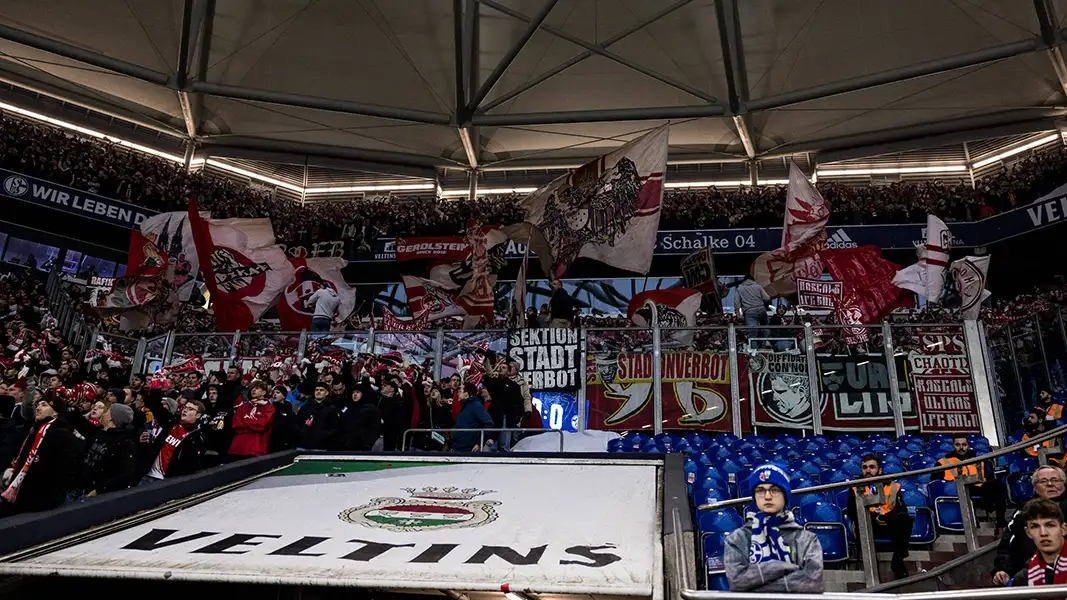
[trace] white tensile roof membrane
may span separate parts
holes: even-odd
[[[1044,42],[1065,26],[1067,0],[1048,0],[1039,11],[1032,2],[1005,1],[903,0],[896,2],[841,0],[462,0],[478,30],[474,51],[456,47],[453,2],[442,0],[225,0],[39,0],[0,4],[0,80],[54,92],[63,97],[125,113],[182,137],[192,130],[203,146],[224,155],[235,148],[373,156],[408,164],[466,167],[471,163],[456,125],[470,125],[478,167],[519,166],[525,161],[549,163],[594,156],[666,120],[609,120],[638,117],[656,108],[687,107],[671,118],[671,154],[741,159],[922,138],[933,133],[997,127],[1047,131],[1064,111],[1064,91]],[[468,66],[459,79],[466,103],[491,81],[472,118],[457,117],[457,61]],[[50,40],[121,63],[118,67],[70,59],[41,41]],[[721,106],[728,115],[698,116],[693,109]],[[189,24],[188,44],[182,44],[183,13]],[[347,103],[340,110],[308,99]],[[593,111],[632,110],[621,117]],[[406,120],[381,116],[399,109]],[[744,119],[730,119],[731,103]]]

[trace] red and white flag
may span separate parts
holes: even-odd
[[[868,245],[857,248],[830,250],[823,250],[820,254],[821,261],[834,279],[842,283],[842,299],[834,304],[839,320],[844,325],[855,325],[879,322],[896,308],[911,305],[912,301],[909,295],[892,283],[893,276],[899,269],[899,265],[883,258],[879,247]],[[854,339],[860,339],[858,332],[854,332]]]
[[[796,278],[819,279],[823,270],[818,253],[825,248],[826,236],[826,227],[830,213],[830,206],[795,163],[791,163],[783,229],[782,245],[779,249],[760,255],[753,264],[753,278],[773,297],[792,295],[796,290]]]
[[[577,258],[586,257],[623,269],[646,274],[651,264],[659,223],[668,148],[669,127],[663,126],[543,186],[526,197],[521,204],[525,214],[524,221],[538,231],[525,238],[514,238],[532,245],[542,263],[545,273],[559,278]]]
[[[425,315],[428,322],[432,322],[445,318],[458,315],[464,315],[465,311],[456,304],[456,298],[459,288],[456,284],[447,285],[435,280],[422,278],[403,274],[402,279],[406,290],[407,300],[412,317],[417,319]]]
[[[191,229],[189,225],[187,211],[177,211],[158,214],[148,218],[139,224],[132,232],[126,274],[128,276],[144,274],[144,270],[168,262],[174,266],[174,282],[180,302],[189,301],[195,288],[195,282],[199,269],[199,262]],[[201,217],[208,218],[208,212],[201,212]]]
[[[397,331],[421,331],[427,329],[428,319],[428,314],[424,312],[417,318],[404,319],[396,316],[387,308],[382,307],[381,330],[386,332]]]
[[[210,292],[218,330],[223,332],[246,330],[279,299],[287,285],[293,281],[294,270],[281,246],[277,246],[270,219],[205,219],[198,213],[195,201],[190,200],[188,213],[201,268],[204,272],[205,282]]]
[[[339,303],[334,322],[344,322],[355,308],[355,291],[344,280],[341,271],[348,262],[342,257],[320,257],[318,258],[288,258],[294,270],[293,279],[285,289],[283,299],[278,305],[278,313],[281,326],[284,331],[300,331],[310,328],[314,308],[307,305],[306,300],[311,294],[324,287],[332,289],[338,295]]]
[[[892,282],[899,287],[912,291],[921,296],[925,296],[929,303],[938,303],[942,298],[952,242],[952,236],[946,224],[935,215],[928,215],[924,244],[917,247],[918,262],[898,272]]]
[[[988,267],[990,260],[990,255],[978,257],[970,256],[951,262],[950,270],[955,282],[960,298],[960,312],[963,319],[970,320],[977,319],[980,313],[982,303],[992,295],[986,288]]]
[[[628,304],[627,316],[637,326],[647,328],[652,326],[654,312],[661,328],[678,329],[669,333],[672,339],[686,345],[692,342],[695,330],[685,328],[696,326],[696,314],[699,309],[703,295],[699,290],[688,288],[669,288],[643,292],[634,296]]]

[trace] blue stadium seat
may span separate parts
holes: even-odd
[[[691,447],[699,449],[702,451],[706,445],[710,443],[710,437],[703,433],[690,433],[685,436],[684,439]]]
[[[817,464],[803,458],[792,463],[790,467],[794,474],[802,474],[809,479],[816,482],[820,481],[821,479],[823,469]]]
[[[698,508],[702,505],[725,501],[731,499],[728,492],[721,491],[715,488],[706,488],[699,490],[694,490],[692,497],[693,505]]]
[[[746,498],[752,496],[752,491],[748,483],[749,476],[751,475],[752,469],[750,468],[744,468],[734,474],[736,484],[734,488],[736,492],[735,496],[739,498]]]
[[[1039,465],[1038,458],[1027,455],[1019,458],[1012,463],[1010,467],[1010,473],[1021,473],[1032,474],[1032,472],[1036,470]]]
[[[725,445],[729,445],[738,440],[739,438],[735,435],[731,433],[720,433],[713,436],[713,440],[720,444]]]
[[[753,444],[758,447],[763,447],[771,440],[766,436],[757,434],[755,435],[746,436],[745,440],[749,440]]]
[[[787,433],[776,435],[774,439],[783,443],[789,446],[794,447],[799,443],[799,439],[796,435]]]
[[[827,436],[819,434],[821,435],[816,435],[810,436],[806,439],[810,439],[819,443],[820,447],[824,447],[828,444],[829,440],[828,440]]]
[[[941,480],[934,480],[929,483],[927,488],[928,498],[933,507],[937,528],[952,532],[963,532],[964,528],[960,506],[955,482],[949,482]]]
[[[801,517],[805,523],[804,528],[815,533],[819,540],[823,550],[823,560],[827,563],[841,562],[848,559],[848,539],[842,511],[839,507],[825,502],[818,501],[805,504],[800,507]]]
[[[667,448],[663,443],[655,440],[648,440],[640,447],[640,452],[645,453],[667,453]]]
[[[917,545],[932,544],[937,538],[937,534],[932,511],[927,506],[913,506],[909,505],[908,510],[913,519],[913,525],[910,543]]]
[[[698,529],[703,533],[724,533],[729,534],[743,525],[744,521],[740,515],[733,510],[727,509],[714,509],[716,510],[702,511],[698,513]]]
[[[735,454],[728,446],[716,446],[713,448],[705,451],[704,453],[713,463],[717,463],[735,455]]]
[[[1008,475],[1006,483],[1008,499],[1012,504],[1020,505],[1028,501],[1034,497],[1034,490],[1032,480],[1032,474],[1027,472],[1016,472]]]
[[[804,438],[799,440],[797,446],[796,446],[799,451],[805,454],[813,454],[825,445],[811,438]]]
[[[884,474],[893,474],[904,473],[905,469],[903,465],[899,462],[891,462],[887,461],[882,465]]]
[[[623,439],[610,439],[607,444],[607,451],[610,453],[626,452],[627,450],[625,442]]]
[[[1017,443],[1021,441],[1023,437],[1024,433],[1022,430],[1018,430],[1009,434],[1008,439],[1008,443],[1009,445]]]

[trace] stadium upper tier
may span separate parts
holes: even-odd
[[[73,135],[66,131],[26,120],[0,118],[0,167],[159,211],[182,210],[187,198],[195,197],[217,217],[271,217],[279,242],[294,245],[341,239],[367,240],[398,235],[457,235],[472,218],[486,224],[507,224],[521,219],[515,195],[486,196],[476,200],[423,197],[362,197],[302,204],[266,189],[200,172],[187,172],[179,164],[106,141]],[[949,221],[977,220],[1023,205],[1067,181],[1067,152],[1059,144],[1018,161],[1010,169],[975,182],[905,181],[885,185],[860,187],[824,181],[818,186],[833,207],[830,225],[925,222],[927,213],[934,213]],[[659,228],[666,230],[737,227],[780,227],[786,191],[783,185],[770,186],[668,190]]]

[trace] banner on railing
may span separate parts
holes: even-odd
[[[730,371],[728,354],[711,352],[665,351],[661,356],[663,412],[663,430],[698,429],[723,432],[732,430],[730,415]],[[589,353],[587,361],[587,380],[586,393],[589,404],[589,427],[593,429],[616,430],[639,430],[653,428],[653,353]],[[742,417],[748,414],[742,409]]]
[[[580,388],[580,361],[579,330],[560,328],[539,328],[535,329],[516,329],[508,331],[507,344],[507,356],[518,362],[519,371],[527,381],[532,392],[574,392]]]
[[[45,207],[124,228],[132,228],[158,212],[137,206],[11,171],[0,169],[0,177],[3,195],[16,200]]]
[[[980,433],[980,426],[974,391],[970,377],[965,375],[913,375],[915,397],[920,419],[920,433]]]
[[[894,424],[888,372],[884,355],[857,354],[853,355],[821,355],[816,357],[818,395],[822,427],[829,430],[893,431]],[[812,425],[811,396],[806,357],[800,354],[760,352],[753,356],[738,356],[739,362],[747,362],[752,398],[753,421],[757,425],[810,429]],[[917,428],[916,412],[912,405],[907,373],[907,361],[903,355],[895,358],[906,427]]]

